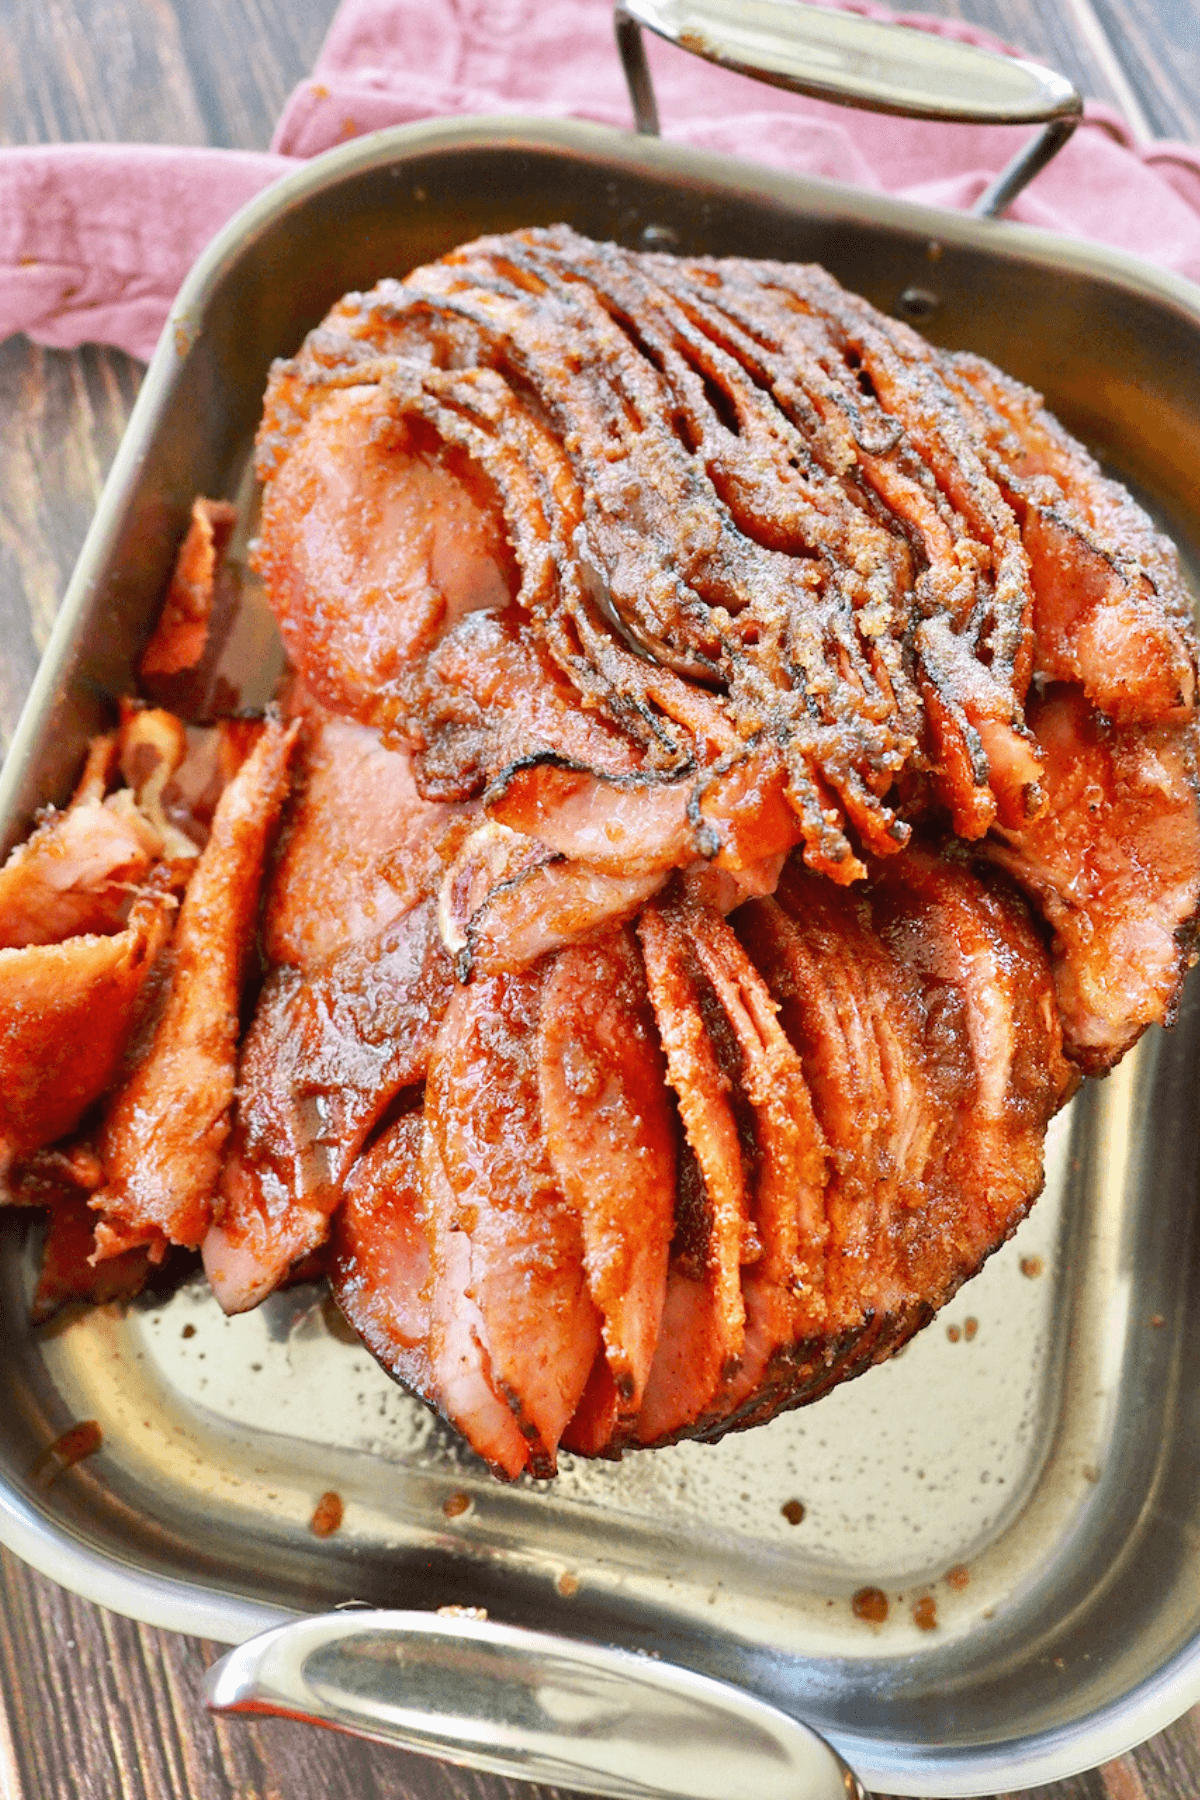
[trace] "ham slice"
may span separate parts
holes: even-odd
[[[446,1183],[444,1218],[435,1259],[434,1318],[447,1318],[448,1294],[468,1293],[479,1316],[473,1330],[486,1354],[494,1390],[506,1400],[526,1443],[533,1473],[553,1474],[559,1441],[584,1392],[601,1340],[601,1322],[584,1273],[584,1241],[579,1216],[559,1189],[541,1126],[536,1048],[538,1017],[546,975],[544,966],[517,975],[481,977],[453,994],[430,1062],[425,1111]],[[455,1339],[443,1332],[443,1358]]]
[[[57,944],[0,949],[0,1172],[16,1157],[55,1142],[74,1131],[87,1112],[110,1089],[138,1023],[139,1004],[155,963],[170,935],[175,907],[170,897],[150,891],[135,902],[126,930],[108,937],[78,936]]]
[[[269,719],[250,754],[221,796],[207,844],[188,886],[171,947],[170,979],[152,1040],[143,1059],[109,1105],[98,1143],[108,1180],[93,1203],[106,1217],[97,1234],[99,1253],[123,1251],[136,1242],[168,1240],[196,1248],[208,1230],[230,1124],[239,1031],[238,1012],[242,984],[255,938],[259,895],[268,845],[287,791],[288,766],[298,728]]]
[[[1200,898],[1200,782],[1196,733],[1173,726],[1112,722],[1098,715],[1077,687],[1052,688],[1030,708],[1030,719],[1046,764],[1047,804],[1042,812],[1021,830],[997,832],[987,854],[1019,883],[1052,928],[1056,994],[1068,1053],[1086,1072],[1103,1073],[1124,1053],[1150,1023],[1171,1021],[1184,973],[1194,960],[1194,922]]]
[[[616,931],[590,946],[576,945],[555,957],[545,982],[537,1024],[537,1077],[541,1125],[553,1174],[563,1197],[581,1219],[584,1268],[591,1297],[601,1316],[606,1360],[612,1375],[619,1416],[633,1416],[639,1409],[659,1335],[666,1287],[668,1246],[673,1232],[676,1179],[675,1123],[668,1100],[664,1064],[636,941],[628,931]]]
[[[450,985],[450,969],[436,933],[432,903],[427,901],[371,939],[350,945],[314,971],[276,969],[264,987],[240,1056],[238,1116],[221,1179],[221,1198],[202,1249],[209,1280],[226,1312],[253,1307],[279,1284],[293,1263],[322,1245],[346,1175],[374,1126],[402,1090],[423,1079]]]

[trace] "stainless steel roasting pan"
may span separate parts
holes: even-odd
[[[500,1485],[346,1336],[319,1287],[291,1288],[252,1314],[225,1321],[197,1276],[133,1302],[28,1327],[38,1225],[11,1214],[0,1229],[0,1538],[31,1563],[88,1597],[148,1621],[230,1642],[349,1601],[426,1613],[444,1604],[487,1608],[492,1622],[551,1633],[564,1655],[613,1645],[725,1682],[818,1728],[871,1788],[923,1796],[980,1794],[1055,1779],[1121,1752],[1200,1699],[1200,1274],[1195,1237],[1200,1011],[1193,985],[1173,1033],[1152,1032],[1107,1082],[1089,1084],[1050,1134],[1047,1191],[1018,1235],[903,1356],[805,1410],[722,1444],[633,1455],[620,1465],[566,1462],[558,1482]],[[145,382],[0,782],[0,840],[15,842],[39,804],[66,797],[90,733],[132,681],[194,494],[247,496],[247,459],[269,361],[292,351],[338,295],[429,259],[477,233],[563,219],[592,236],[699,251],[817,260],[887,311],[919,289],[932,339],[977,350],[1043,391],[1054,410],[1135,488],[1200,569],[1200,290],[1126,257],[1076,241],[774,173],[604,128],[499,118],[408,127],[349,143],[254,201],[214,242],[187,283]],[[78,1419],[100,1421],[103,1448],[46,1488],[32,1474],[39,1452]],[[270,688],[279,655],[268,631],[246,631],[242,657],[250,694]],[[322,1541],[308,1528],[316,1498],[331,1488],[345,1501],[343,1529]],[[889,1599],[885,1623],[857,1617],[851,1597],[869,1585]]]

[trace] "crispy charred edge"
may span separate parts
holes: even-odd
[[[988,1246],[981,1257],[952,1271],[936,1294],[917,1297],[892,1312],[868,1308],[859,1323],[832,1337],[812,1337],[772,1351],[763,1385],[734,1412],[702,1423],[698,1431],[680,1433],[672,1442],[692,1436],[699,1441],[716,1442],[726,1433],[747,1430],[780,1414],[815,1402],[843,1382],[860,1377],[873,1367],[894,1356],[953,1300],[964,1284],[975,1277],[1012,1236],[1029,1213],[1042,1190],[1045,1180],[1014,1214],[1002,1238]]]
[[[518,756],[492,774],[481,796],[484,809],[489,810],[505,796],[517,777],[526,772],[544,768],[590,777],[609,788],[624,792],[637,792],[655,788],[680,786],[696,776],[695,760],[690,759],[671,772],[640,768],[624,771],[604,769],[548,748]]]
[[[643,912],[637,924],[647,984],[685,1139],[699,1177],[702,1220],[688,1221],[684,1208],[688,1189],[682,1180],[677,1191],[674,1259],[696,1257],[712,1284],[723,1363],[735,1367],[743,1348],[746,1314],[740,1274],[741,1239],[750,1217],[741,1119],[729,1095],[729,1075],[704,1013],[705,1000],[716,999],[690,939],[688,908],[676,889],[666,900],[654,900]],[[686,1240],[697,1224],[703,1241],[693,1250]]]
[[[689,1420],[673,1430],[636,1440],[650,1447],[693,1439],[715,1442],[729,1430],[742,1430],[821,1397],[837,1384],[890,1357],[946,1304],[1016,1230],[1044,1185],[1044,1166],[1039,1175],[1033,1189],[1007,1201],[980,1253],[963,1256],[960,1248],[942,1268],[931,1291],[916,1292],[902,1304],[882,1311],[868,1290],[856,1302],[857,1320],[838,1329],[831,1320],[829,1331],[800,1330],[793,1342],[774,1344],[752,1393],[738,1400],[738,1359],[728,1365],[707,1403]],[[1047,1047],[1046,1080],[1040,1125],[1030,1126],[1040,1146],[1048,1118],[1070,1099],[1079,1078],[1057,1051],[1058,1033],[1052,1030]],[[1004,878],[990,870],[971,872],[981,879],[980,896],[990,895],[989,912],[996,903],[1031,951],[1037,943],[1023,899]],[[744,1170],[750,1201],[749,1217],[761,1228],[761,1184],[748,1165]],[[749,1099],[746,1075],[723,1058],[720,1065],[733,1087]],[[765,1263],[753,1263],[743,1274],[752,1281],[772,1280]],[[758,959],[742,944],[751,968],[762,974]],[[760,1133],[759,1108],[753,1104],[754,1132]],[[618,1434],[612,1447],[618,1449],[631,1440]],[[969,861],[964,851],[957,859],[966,873]],[[785,1297],[775,1280],[776,1304]],[[759,1155],[769,1153],[760,1138]]]
[[[439,923],[443,940],[451,957],[454,979],[459,985],[466,985],[471,979],[481,955],[483,933],[488,914],[528,885],[530,878],[548,867],[565,865],[567,860],[561,853],[544,852],[534,860],[525,861],[511,873],[505,874],[493,883],[480,903],[465,922],[461,944],[452,937],[441,917]]]
[[[1194,885],[1195,900],[1190,913],[1178,923],[1173,934],[1177,953],[1176,980],[1159,1023],[1166,1029],[1173,1028],[1178,1022],[1186,977],[1200,960],[1200,874]],[[1186,776],[1196,810],[1200,815],[1200,717],[1193,715],[1182,741]],[[1188,625],[1191,620],[1191,599],[1184,595],[1189,608]],[[1082,1065],[1084,1074],[1093,1072]]]
[[[688,788],[686,811],[693,832],[695,856],[710,859],[718,855],[722,846],[721,831],[705,818],[702,809],[705,794],[714,779],[725,772],[725,764],[720,762],[698,779],[695,761],[690,759],[670,773],[642,768],[623,772],[607,770],[552,750],[537,750],[516,758],[503,766],[491,777],[481,796],[482,806],[489,814],[499,808],[521,776],[541,770],[551,770],[588,778],[615,792],[636,794],[667,788]]]

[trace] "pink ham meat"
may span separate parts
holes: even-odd
[[[111,1087],[137,1024],[145,985],[171,932],[175,902],[152,890],[136,900],[126,929],[112,936],[76,936],[61,943],[0,950],[0,1173],[17,1157],[53,1143],[74,1130],[87,1112]]]
[[[221,1200],[202,1249],[209,1280],[226,1311],[237,1312],[256,1304],[281,1281],[292,1263],[322,1244],[346,1174],[370,1132],[399,1093],[424,1077],[431,1045],[448,996],[452,976],[437,934],[432,902],[426,901],[374,938],[349,946],[315,970],[276,969],[268,978],[241,1053],[237,1120],[221,1180]]]
[[[602,871],[624,877],[671,869],[697,855],[694,829],[688,816],[689,786],[681,782],[607,781],[585,772],[544,762],[513,769],[490,787],[484,800],[490,817],[537,840],[551,850]]]
[[[1068,1054],[1088,1073],[1100,1073],[1112,1066],[1150,1023],[1171,1021],[1184,973],[1194,960],[1195,917],[1200,900],[1200,819],[1197,812],[1198,777],[1196,725],[1115,723],[1098,715],[1077,687],[1054,687],[1029,712],[1046,765],[1047,804],[1023,829],[998,833],[988,855],[1020,884],[1052,928],[1055,986]]]
[[[347,1316],[385,1366],[445,1415],[499,1473],[550,1472],[568,1424],[579,1446],[584,1394],[600,1385],[612,1406],[605,1433],[637,1413],[660,1329],[675,1195],[675,1131],[640,960],[632,937],[620,932],[564,953],[521,977],[479,982],[454,994],[434,1050],[423,1108],[404,1114],[354,1163],[334,1222],[333,1288]]]
[[[555,853],[534,839],[489,819],[464,839],[444,875],[439,894],[439,928],[459,974],[509,972],[525,968],[545,954],[629,919],[668,877],[666,869],[621,875]]]
[[[352,942],[374,937],[409,908],[420,893],[450,809],[419,798],[408,752],[384,747],[374,729],[329,714],[304,697],[295,706],[305,723],[296,766],[297,782],[269,886],[264,919],[264,949],[269,962],[307,969],[318,965]]]
[[[16,847],[0,872],[0,949],[58,943],[75,936],[106,935],[120,931],[128,918],[133,895],[146,878],[161,848],[161,840],[127,795],[108,798],[90,797],[62,813],[50,813],[27,841]]]
[[[143,1059],[109,1105],[97,1144],[108,1179],[93,1203],[105,1218],[96,1235],[100,1254],[120,1252],[139,1242],[199,1245],[208,1229],[229,1128],[239,1032],[238,1012],[242,983],[255,937],[261,881],[268,845],[287,791],[288,765],[298,728],[269,719],[250,754],[220,798],[207,844],[188,886],[172,944],[170,978],[155,1031]]]
[[[464,611],[507,606],[514,582],[501,519],[497,517],[487,483],[462,454],[446,447],[418,423],[403,421],[379,388],[348,387],[330,391],[297,436],[265,494],[256,564],[268,586],[291,662],[321,702],[368,725],[385,725],[395,719],[405,674]],[[264,468],[272,459],[269,444],[261,446]]]
[[[511,607],[507,612],[474,611],[459,619],[436,645],[407,690],[417,711],[412,717],[397,708],[387,729],[394,736],[415,741],[418,784],[430,798],[463,799],[482,792],[495,801],[502,823],[507,789],[514,775],[526,768],[555,767],[612,781],[636,775],[643,761],[640,751],[598,715],[579,707],[577,695],[528,626]],[[529,798],[518,780],[514,808]],[[586,853],[587,843],[570,843],[571,854]]]
[[[357,1161],[346,1181],[342,1202],[333,1221],[330,1273],[331,1288],[344,1315],[383,1366],[408,1387],[428,1399],[434,1394],[429,1354],[432,1223],[422,1174],[421,1151],[425,1122],[419,1107],[396,1120]]]
[[[158,887],[183,891],[221,790],[242,758],[236,740],[247,732],[244,722],[211,732],[189,732],[174,714],[124,703],[120,731],[93,738],[75,794],[66,810],[46,809],[32,835],[14,849],[0,872],[0,948],[56,943],[75,936],[113,934],[123,929],[134,901],[154,870],[159,870]],[[106,790],[117,774],[127,784],[112,794]]]
[[[538,1021],[536,1054],[540,1121],[557,1187],[581,1220],[584,1268],[591,1297],[601,1316],[605,1355],[621,1416],[634,1416],[640,1406],[660,1328],[666,1285],[668,1247],[673,1232],[676,1179],[675,1123],[668,1101],[663,1060],[635,939],[619,930],[591,945],[576,945],[555,957],[545,981]]]
[[[499,1389],[491,1352],[489,1328],[475,1285],[475,1265],[470,1234],[463,1226],[471,1221],[459,1217],[455,1193],[448,1180],[435,1133],[427,1119],[422,1144],[422,1168],[425,1191],[432,1216],[432,1278],[430,1308],[430,1358],[433,1370],[433,1397],[439,1410],[499,1476],[514,1478],[530,1464],[531,1442],[520,1424],[511,1397]],[[540,1468],[548,1467],[542,1447]]]
[[[530,1469],[538,1474],[553,1474],[559,1440],[582,1395],[601,1343],[601,1321],[584,1273],[584,1240],[579,1217],[559,1187],[541,1123],[536,1044],[546,967],[540,965],[519,975],[480,977],[452,996],[430,1063],[425,1109],[446,1181],[446,1204],[452,1211],[435,1257],[433,1313],[439,1321],[446,1292],[469,1292],[480,1318],[476,1330],[489,1361],[493,1388],[506,1400],[528,1446]],[[443,1368],[458,1352],[450,1335],[435,1345],[435,1377],[445,1394]]]

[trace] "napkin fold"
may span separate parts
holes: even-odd
[[[186,272],[212,235],[245,202],[307,158],[361,133],[427,118],[490,112],[580,118],[628,129],[633,121],[612,34],[609,0],[343,0],[311,76],[291,94],[268,153],[136,145],[60,145],[0,150],[0,337],[22,329],[42,344],[65,348],[96,340],[148,359]],[[767,88],[649,38],[648,49],[666,138],[772,167],[832,179],[954,208],[968,208],[1010,158],[1028,130],[927,123],[856,111]],[[1200,151],[1183,144],[1138,145],[1117,112],[1089,101],[1084,122],[1066,147],[1011,208],[1011,218],[1123,248],[1200,282]],[[991,48],[1013,49],[978,28],[917,14],[893,13],[871,0],[842,0],[847,9]]]

